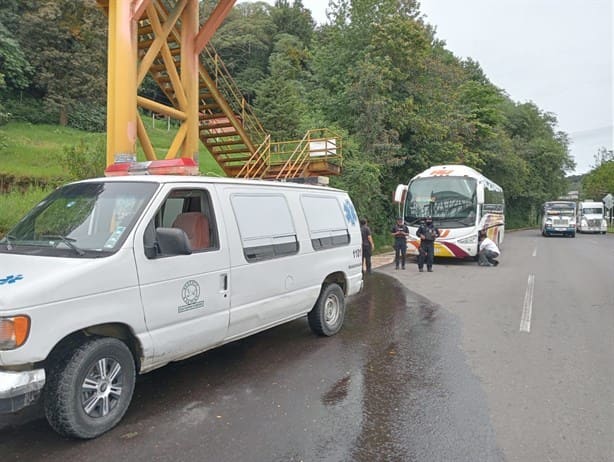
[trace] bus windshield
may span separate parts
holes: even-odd
[[[575,215],[575,204],[571,203],[546,203],[544,207],[545,213],[548,215]]]
[[[424,217],[429,216],[440,226],[444,225],[449,228],[471,226],[475,225],[477,204],[476,189],[476,180],[468,177],[450,177],[436,176],[438,177],[419,178],[409,183],[405,208],[405,218],[411,225]]]

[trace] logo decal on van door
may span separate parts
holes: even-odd
[[[9,284],[13,284],[22,279],[23,279],[23,275],[19,274],[17,275],[9,275],[4,278],[0,278],[0,285]]]
[[[347,199],[346,199],[343,206],[345,215],[348,222],[353,226],[355,226],[358,220],[357,215],[353,206],[351,202]]]
[[[184,285],[182,289],[181,296],[185,304],[178,307],[178,313],[180,313],[204,307],[204,300],[199,300],[200,296],[200,287],[197,281],[193,280],[188,280]]]

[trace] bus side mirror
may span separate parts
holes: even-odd
[[[407,185],[399,184],[396,188],[393,197],[393,203],[400,204],[402,204],[404,201],[407,193],[408,187]]]
[[[477,199],[479,204],[483,204],[484,202],[484,189],[482,188],[478,185],[477,194]]]

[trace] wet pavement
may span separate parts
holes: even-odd
[[[343,330],[332,338],[318,338],[311,333],[304,318],[145,375],[138,379],[132,404],[122,422],[115,429],[93,441],[64,440],[54,433],[43,418],[40,408],[33,408],[14,416],[0,416],[0,452],[2,461],[26,460],[65,461],[73,460],[188,461],[495,461],[505,460],[497,446],[485,396],[478,379],[472,374],[461,347],[459,320],[450,312],[407,290],[395,279],[379,271],[367,277],[364,291],[349,301]]]

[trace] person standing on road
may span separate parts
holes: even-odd
[[[417,236],[421,239],[418,258],[418,268],[420,272],[423,272],[424,263],[426,263],[428,273],[433,271],[434,253],[434,243],[436,238],[440,236],[440,231],[434,227],[432,217],[428,216],[417,230]]]
[[[372,252],[374,249],[374,244],[371,231],[367,223],[367,220],[363,218],[360,221],[362,240],[362,256],[363,264],[365,268],[367,274],[370,274],[372,269],[371,260]]]
[[[392,229],[391,233],[394,238],[395,260],[395,270],[396,268],[398,271],[400,264],[402,269],[405,269],[407,246],[407,238],[409,235],[409,228],[405,225],[403,217],[398,217],[395,224]]]
[[[496,244],[488,237],[486,231],[480,231],[478,236],[479,240],[478,247],[478,265],[483,266],[496,266],[500,263],[496,258],[500,255],[500,251]]]

